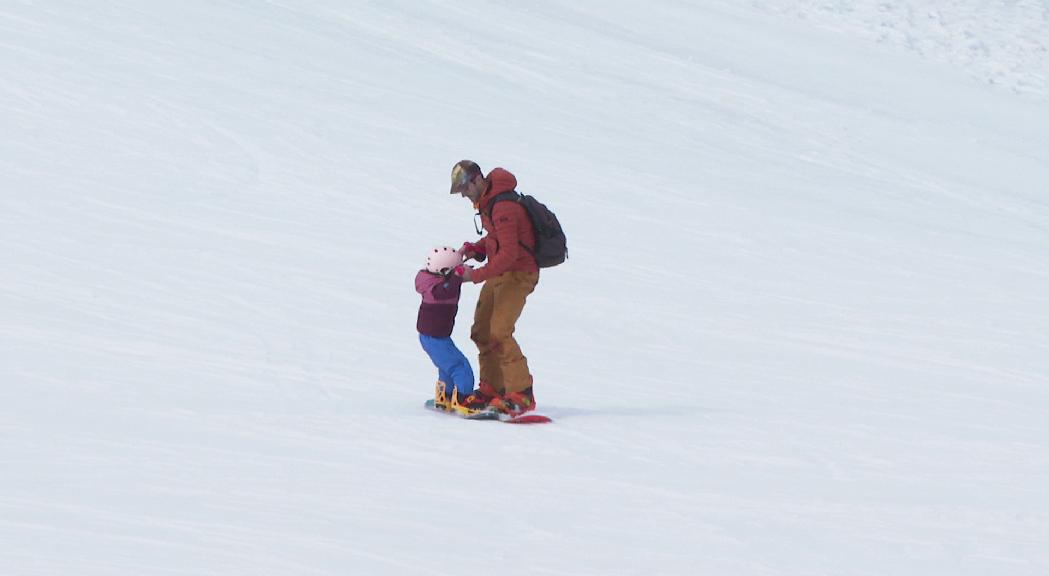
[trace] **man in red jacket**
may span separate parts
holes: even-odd
[[[495,168],[485,177],[477,163],[465,159],[453,166],[451,192],[469,199],[480,215],[483,228],[488,234],[475,243],[466,242],[460,250],[464,257],[488,262],[482,268],[464,270],[463,280],[483,284],[476,307],[471,335],[479,350],[480,380],[476,392],[460,404],[477,411],[489,407],[515,415],[533,410],[535,403],[527,360],[513,336],[516,323],[522,312],[528,295],[532,293],[539,280],[539,268],[531,252],[536,244],[535,230],[524,208],[515,201],[491,201],[498,194],[515,190],[517,182],[513,174],[503,168]]]

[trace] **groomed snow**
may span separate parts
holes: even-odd
[[[1049,109],[1046,2],[966,2],[626,1],[143,2],[15,1],[0,4],[0,569],[6,575],[718,575],[1041,575],[1049,573]],[[449,168],[462,157],[505,168],[558,213],[569,235],[570,262],[544,273],[518,327],[541,407],[557,423],[538,427],[462,421],[421,410],[436,374],[416,341],[414,275],[429,247],[475,239],[470,206],[447,193]],[[472,356],[469,323],[478,287],[466,288],[454,338]]]

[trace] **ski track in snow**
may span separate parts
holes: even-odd
[[[688,3],[446,2],[213,4],[194,0],[170,6],[112,2],[13,3],[0,7],[0,511],[0,572],[7,574],[624,574],[1043,574],[1049,571],[1049,419],[1049,215],[1044,2],[810,2]],[[569,232],[570,262],[544,274],[517,331],[536,375],[539,403],[556,424],[524,427],[460,421],[421,410],[434,376],[413,332],[418,300],[410,284],[425,248],[474,239],[468,206],[445,192],[448,168],[463,156],[516,172],[520,186],[553,206]],[[478,287],[466,287],[454,338],[470,354],[469,322]]]

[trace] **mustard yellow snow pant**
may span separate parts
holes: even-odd
[[[523,391],[532,385],[532,377],[528,369],[527,360],[513,336],[516,323],[522,312],[528,295],[532,293],[538,283],[539,273],[511,271],[484,282],[477,303],[470,337],[477,345],[479,352],[480,381],[489,383],[501,394]]]

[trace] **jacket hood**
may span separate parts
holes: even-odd
[[[492,197],[502,193],[515,190],[517,185],[516,177],[510,172],[502,168],[494,168],[486,177],[489,184],[488,190],[480,197],[479,207],[486,207]]]

